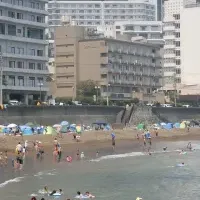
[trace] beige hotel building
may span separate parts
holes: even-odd
[[[56,28],[55,41],[56,54],[55,58],[56,70],[56,87],[54,96],[59,97],[69,97],[73,98],[76,97],[77,85],[79,82],[87,80],[95,80],[100,89],[101,98],[108,98],[114,100],[122,100],[134,98],[134,93],[139,92],[146,94],[151,94],[162,86],[162,64],[159,46],[151,44],[127,41],[108,38],[92,38],[88,36],[88,29],[78,26],[61,26]]]

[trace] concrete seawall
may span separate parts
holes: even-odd
[[[169,108],[157,107],[153,107],[152,110],[153,114],[155,114],[159,119],[163,121],[174,122],[181,122],[183,120],[191,120],[193,119],[200,120],[200,108],[181,108],[183,107],[177,108]]]
[[[42,107],[38,106],[32,106],[30,107],[9,107],[6,109],[2,111],[1,109],[0,114],[0,124],[10,123],[23,124],[27,123],[28,122],[33,122],[44,125],[52,125],[58,123],[65,120],[70,122],[71,123],[80,123],[88,125],[96,121],[105,121],[111,123],[115,123],[118,113],[123,110],[123,107],[111,106],[113,107],[101,106],[52,106],[48,107],[46,106]]]

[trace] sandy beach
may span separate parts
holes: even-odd
[[[90,131],[82,133],[80,142],[73,141],[73,135],[69,134],[63,134],[62,138],[57,137],[62,147],[63,151],[68,151],[72,152],[78,149],[86,151],[96,151],[96,149],[106,149],[111,147],[111,135],[112,131]],[[53,147],[53,141],[56,136],[48,135],[34,135],[30,136],[0,136],[0,150],[2,151],[6,150],[11,153],[14,152],[15,147],[18,142],[24,143],[25,139],[29,141],[29,145],[32,149],[33,145],[33,142],[37,140],[41,141],[46,151],[52,151]],[[152,142],[179,141],[183,141],[196,140],[200,139],[200,128],[190,128],[189,132],[185,129],[174,129],[169,131],[165,130],[158,130],[158,136],[156,137],[154,130],[150,130],[152,137]],[[137,148],[138,141],[137,140],[137,134],[142,135],[143,133],[142,131],[134,130],[126,129],[128,130],[114,130],[116,137],[116,148],[119,146],[125,146],[130,144],[133,145],[133,150]]]

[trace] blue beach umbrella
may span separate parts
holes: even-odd
[[[69,124],[69,122],[65,121],[63,121],[59,124],[62,126],[68,126]]]

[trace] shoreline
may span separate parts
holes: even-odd
[[[82,133],[80,143],[73,140],[73,134],[64,134],[62,138],[57,137],[58,140],[62,147],[63,152],[75,152],[79,149],[85,151],[92,151],[102,149],[108,150],[112,149],[111,142],[111,135],[112,131],[90,131]],[[13,154],[16,146],[18,142],[24,143],[25,139],[29,141],[29,146],[32,153],[33,149],[33,141],[37,140],[41,141],[43,145],[46,152],[50,152],[53,151],[53,141],[56,136],[48,135],[33,135],[29,136],[0,136],[0,151],[8,151],[9,154]],[[168,131],[164,130],[158,130],[158,136],[156,137],[155,133],[151,130],[150,130],[152,138],[152,143],[156,143],[163,142],[161,143],[170,142],[200,140],[200,128],[191,128],[189,133],[186,129],[177,129]],[[143,132],[135,130],[114,130],[116,137],[116,149],[124,147],[126,150],[126,146],[132,146],[134,150],[142,147],[140,143],[143,143],[142,136]],[[138,142],[137,137],[137,133],[141,138]]]

